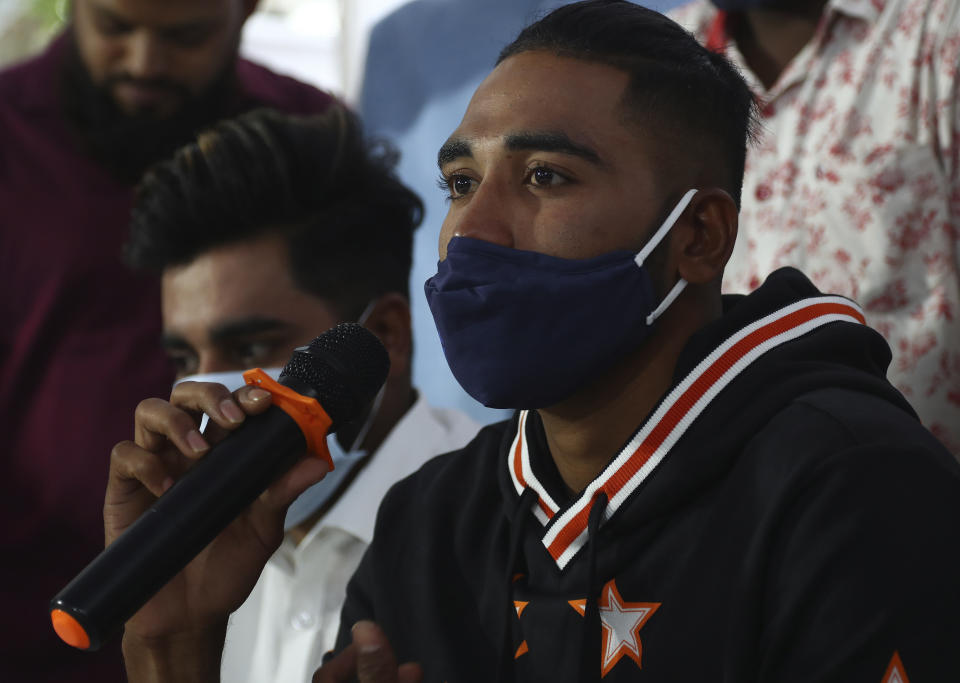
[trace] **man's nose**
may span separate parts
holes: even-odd
[[[461,210],[456,212],[452,235],[472,238],[511,248],[515,246],[513,206],[507,187],[498,187],[494,180],[483,181]]]
[[[125,72],[134,78],[148,80],[166,76],[166,51],[162,40],[148,31],[142,30],[132,34],[127,41],[123,64]]]
[[[239,367],[228,359],[222,357],[218,354],[202,354],[198,357],[196,374],[206,374],[244,370],[248,368]]]

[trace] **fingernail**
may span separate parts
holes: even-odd
[[[271,396],[270,392],[259,388],[255,388],[250,391],[247,395],[250,400],[255,401],[259,401]]]
[[[186,438],[187,441],[195,453],[201,453],[207,450],[209,447],[202,435],[196,430],[189,432]]]
[[[236,403],[231,399],[225,399],[220,404],[221,412],[233,423],[238,423],[243,421],[244,417],[244,413]]]
[[[354,624],[351,630],[354,636],[354,643],[356,644],[358,653],[363,654],[373,654],[382,650],[382,644],[377,638],[371,638],[374,634],[377,628],[374,623],[368,620],[363,620]],[[362,642],[370,638],[371,642]],[[356,642],[358,634],[360,642]]]
[[[167,477],[162,484],[162,492],[165,493],[173,486],[174,482],[173,478]]]

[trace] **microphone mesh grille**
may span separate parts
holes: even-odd
[[[307,385],[315,392],[318,401],[333,421],[332,431],[344,423],[358,417],[374,397],[386,379],[389,369],[389,356],[377,337],[361,325],[354,323],[344,323],[328,330],[312,341],[308,346],[297,349],[281,374],[281,383],[285,377],[292,377]]]

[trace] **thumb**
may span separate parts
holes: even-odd
[[[422,683],[423,677],[423,671],[419,664],[415,663],[407,663],[399,666],[398,677],[398,683]]]
[[[398,683],[398,666],[391,647],[381,628],[371,621],[360,621],[355,624],[352,630],[353,643],[356,648],[357,658],[357,678],[360,683]]]

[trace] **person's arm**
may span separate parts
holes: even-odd
[[[125,634],[123,642],[123,653],[128,679],[132,683],[166,683],[170,681],[181,683],[212,683],[220,680],[220,664],[226,626],[226,621],[221,627],[212,626],[208,629],[195,632],[186,632],[157,640],[143,639],[134,634]]]
[[[304,458],[270,487],[124,625],[123,650],[130,683],[173,681],[180,683],[208,683],[219,679],[220,657],[228,615],[242,604],[255,584],[264,565],[282,540],[284,514],[292,499],[324,475],[328,466],[317,458]],[[271,403],[269,392],[246,386],[232,395],[221,385],[188,382],[176,386],[169,402],[151,398],[138,405],[135,417],[135,440],[118,443],[113,450],[104,507],[105,537],[108,546],[215,443],[243,423],[246,416],[263,412]],[[197,430],[199,415],[206,412],[212,422],[202,437]]]

